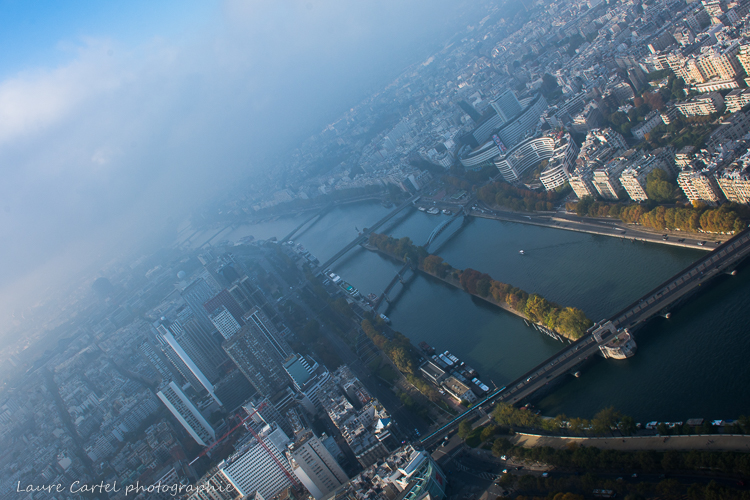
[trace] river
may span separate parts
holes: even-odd
[[[638,354],[626,361],[598,360],[586,367],[580,379],[571,378],[536,405],[546,414],[591,417],[597,410],[610,405],[640,421],[655,420],[674,421],[697,417],[730,419],[749,412],[746,404],[750,375],[746,360],[750,348],[745,322],[750,305],[750,269],[744,269],[735,277],[726,277],[673,313],[671,320],[657,318],[637,333]],[[536,292],[557,303],[582,309],[593,321],[608,317],[695,260],[702,251],[540,227],[473,218],[461,228],[458,220],[429,248],[457,268],[471,267],[530,292]],[[440,351],[448,350],[476,369],[485,384],[503,386],[559,350],[563,345],[527,326],[523,320],[429,277],[420,274],[391,291],[392,302],[384,312],[391,318],[394,328],[409,336],[414,344],[424,340]],[[356,231],[379,219],[389,211],[375,202],[336,208],[294,238],[323,262],[356,236]],[[332,266],[335,271],[365,294],[381,292],[400,267],[397,262],[357,247]],[[380,230],[395,237],[407,236],[420,245],[443,218],[408,209]],[[303,215],[222,233],[217,239],[235,240],[252,233],[257,238],[281,237],[307,218]]]

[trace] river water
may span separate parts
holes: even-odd
[[[640,421],[655,420],[674,421],[697,417],[730,419],[749,412],[750,370],[746,361],[750,352],[750,338],[746,324],[750,307],[750,269],[741,269],[738,276],[723,278],[675,312],[670,320],[657,318],[637,333],[638,353],[628,361],[596,360],[584,369],[580,379],[571,378],[536,405],[546,414],[591,417],[597,410],[610,405]],[[701,251],[513,223],[474,218],[462,226],[457,220],[429,248],[457,268],[471,267],[561,305],[579,307],[594,321],[610,316],[695,260]],[[563,345],[527,326],[522,319],[425,275],[418,275],[391,291],[392,302],[385,311],[395,327],[416,343],[424,340],[440,351],[448,350],[478,371],[483,382],[501,387],[559,350]],[[351,240],[362,229],[390,211],[374,202],[336,208],[294,238],[323,262]],[[358,247],[334,264],[333,269],[363,293],[380,293],[394,276],[400,264]],[[409,208],[380,230],[395,237],[407,236],[420,245],[445,216],[431,216]],[[259,239],[282,237],[308,217],[304,215],[223,232],[214,241],[225,239],[232,241],[250,234]]]

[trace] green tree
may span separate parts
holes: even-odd
[[[589,208],[592,206],[595,201],[593,197],[586,196],[581,198],[576,206],[575,210],[577,215],[582,216],[588,215]]]
[[[657,484],[656,491],[662,498],[669,500],[683,498],[685,491],[684,486],[677,479],[664,479]]]
[[[567,307],[559,311],[556,324],[555,329],[569,338],[574,339],[580,338],[594,323],[584,315],[586,314],[578,308]]]
[[[629,122],[628,117],[626,114],[620,111],[616,111],[609,116],[609,121],[613,127],[613,128],[617,129],[622,125]]]
[[[482,297],[487,297],[489,294],[492,280],[488,276],[484,276],[477,281],[476,286],[476,290],[478,294]]]
[[[646,193],[650,199],[659,203],[666,203],[673,202],[676,198],[679,192],[679,187],[672,183],[670,178],[666,172],[660,168],[656,168],[647,175],[646,189]]]
[[[684,98],[685,95],[683,91],[685,83],[681,78],[676,78],[672,81],[671,88],[672,98],[676,100],[680,100]]]
[[[571,419],[569,423],[570,425],[570,429],[575,433],[579,433],[586,429],[590,425],[587,419],[576,417]]]
[[[619,430],[625,435],[629,436],[635,433],[637,429],[635,420],[631,417],[626,415],[627,416],[623,416],[618,425]]]
[[[465,440],[470,434],[472,431],[472,427],[470,423],[465,419],[460,422],[458,429],[458,434],[460,438]]]
[[[621,418],[621,414],[612,407],[610,406],[599,411],[594,417],[591,422],[593,430],[596,434],[602,435],[610,433],[613,427],[615,427],[619,422]]]
[[[413,362],[410,355],[404,347],[400,346],[394,348],[389,351],[389,356],[400,371],[407,374],[413,374],[414,370]]]
[[[492,448],[492,452],[494,456],[499,457],[507,453],[513,446],[508,439],[504,438],[497,438],[494,442]]]
[[[557,90],[559,86],[557,82],[556,78],[548,73],[545,73],[542,78],[542,85],[541,89],[545,96],[552,94],[553,92]]]
[[[532,321],[539,322],[543,320],[550,309],[550,305],[548,301],[542,297],[536,294],[531,294],[526,301],[525,313]]]
[[[490,424],[485,427],[482,430],[480,434],[480,438],[482,442],[486,441],[492,437],[497,432],[498,428],[497,426]]]

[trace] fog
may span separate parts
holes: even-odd
[[[366,96],[384,86],[410,64],[418,62],[459,29],[483,17],[481,7],[473,2],[437,1],[404,1],[257,2],[233,0],[191,12],[168,12],[125,30],[114,18],[107,24],[55,23],[53,40],[25,52],[25,60],[5,58],[0,73],[0,166],[3,176],[0,185],[0,317],[0,336],[17,324],[23,311],[73,278],[97,276],[97,269],[114,258],[123,258],[139,244],[153,240],[203,202],[223,195],[240,180],[252,180],[253,174],[271,167],[303,139],[316,132]],[[122,12],[123,24],[138,19],[138,11]],[[0,26],[20,21],[6,14]]]

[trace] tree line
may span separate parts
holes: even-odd
[[[361,323],[361,327],[365,333],[381,351],[383,351],[401,372],[407,374],[414,374],[415,370],[415,363],[410,350],[411,348],[410,339],[399,332],[394,332],[390,339],[383,334],[382,331],[377,329],[370,320],[364,319]]]
[[[569,419],[562,414],[550,419],[543,418],[524,408],[517,408],[507,403],[498,403],[493,411],[493,418],[497,425],[510,429],[519,428],[544,430],[549,433],[571,432],[575,434],[580,434],[586,432],[597,435],[611,435],[613,430],[617,430],[624,435],[633,435],[637,430],[635,420],[631,417],[622,415],[612,407],[605,408],[600,411],[590,420],[576,417]]]
[[[650,472],[673,472],[695,470],[707,470],[729,474],[738,474],[746,476],[750,473],[750,455],[744,453],[726,452],[711,452],[694,450],[685,452],[673,451],[660,452],[652,451],[627,452],[612,450],[602,450],[592,446],[557,449],[546,447],[525,448],[512,445],[506,438],[498,438],[493,445],[493,455],[509,455],[520,460],[536,461],[560,467],[566,467],[590,471],[623,469]]]
[[[429,253],[423,247],[414,245],[408,237],[397,239],[382,234],[372,233],[370,237],[370,244],[383,251],[403,260],[412,262],[425,272],[442,279],[450,279],[462,286],[468,292],[500,305],[506,304],[514,311],[534,322],[542,325],[570,339],[579,339],[593,323],[580,309],[558,305],[537,294],[530,294],[514,286],[494,280],[490,275],[468,268],[464,270],[455,269],[440,257]]]
[[[727,203],[715,208],[710,208],[703,204],[699,203],[695,206],[680,206],[672,207],[658,206],[651,209],[646,205],[636,204],[611,203],[596,201],[591,197],[583,197],[577,203],[573,202],[566,204],[566,208],[581,216],[618,218],[626,223],[639,224],[653,229],[660,230],[668,229],[694,232],[725,233],[736,233],[742,231],[747,225],[743,219],[750,215],[750,209],[735,203]]]
[[[383,320],[369,313],[361,323],[362,329],[375,345],[379,349],[393,362],[396,367],[414,387],[430,400],[445,409],[449,409],[442,400],[438,392],[434,387],[424,380],[416,369],[417,361],[409,338],[399,332],[393,332],[390,339],[385,334],[386,326]],[[422,415],[421,411],[416,412]],[[406,403],[402,397],[402,402]]]

